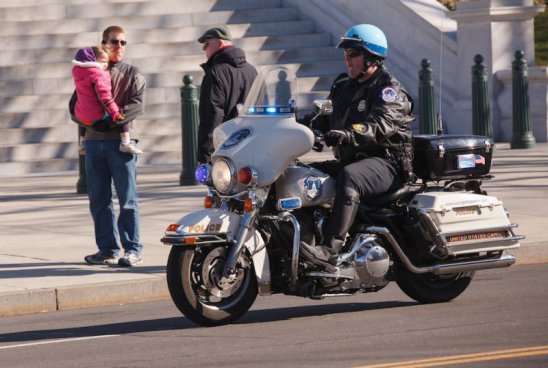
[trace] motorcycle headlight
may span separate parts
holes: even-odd
[[[214,185],[217,190],[223,194],[229,194],[233,188],[236,182],[236,174],[234,166],[225,159],[218,159],[213,166],[211,175]]]

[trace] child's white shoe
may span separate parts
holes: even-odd
[[[143,153],[143,151],[137,148],[134,144],[130,143],[125,145],[123,144],[121,144],[119,149],[121,152],[128,153],[132,154],[139,155]]]

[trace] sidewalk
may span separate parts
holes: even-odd
[[[157,300],[169,298],[165,278],[165,265],[170,248],[160,243],[165,228],[188,212],[202,207],[205,190],[203,186],[182,187],[178,185],[180,167],[160,168],[146,167],[140,169],[138,180],[141,210],[141,237],[144,245],[143,264],[131,269],[108,266],[88,266],[83,260],[84,255],[95,252],[93,225],[89,212],[87,196],[76,194],[77,171],[47,176],[32,176],[0,179],[0,316]],[[520,263],[548,262],[548,235],[545,230],[548,225],[548,144],[539,144],[532,150],[510,150],[508,144],[501,143],[496,146],[494,163],[491,172],[496,177],[483,185],[488,193],[501,199],[510,212],[512,221],[520,225],[517,232],[526,236],[519,249],[512,252]],[[330,157],[330,152],[319,154],[307,154],[302,161],[313,161]]]

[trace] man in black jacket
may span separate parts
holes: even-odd
[[[211,161],[211,155],[214,150],[212,139],[213,130],[223,122],[234,118],[238,116],[237,105],[243,104],[257,73],[256,69],[246,60],[244,51],[232,45],[230,32],[226,26],[219,26],[208,29],[197,41],[203,44],[202,49],[205,51],[208,61],[200,66],[206,71],[201,85],[199,110],[200,122],[198,133],[198,147],[197,158],[200,163],[207,163]]]
[[[319,264],[326,263],[333,265],[337,263],[338,253],[344,244],[347,233],[355,218],[360,200],[364,201],[399,188],[411,178],[412,145],[412,136],[409,124],[415,119],[412,114],[413,102],[410,96],[400,83],[389,73],[382,63],[387,55],[387,42],[384,33],[374,25],[362,24],[350,28],[342,38],[337,48],[343,48],[348,74],[342,74],[335,80],[329,96],[333,105],[333,112],[329,118],[315,122],[315,128],[324,132],[326,145],[332,146],[337,160],[318,163],[314,166],[337,179],[337,189],[332,211],[329,218],[321,246],[314,246],[301,243],[303,254]]]

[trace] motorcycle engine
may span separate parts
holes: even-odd
[[[375,235],[367,234],[361,234],[356,237],[350,252],[343,256],[349,258],[351,257],[351,261],[354,266],[355,270],[359,277],[363,286],[368,288],[385,286],[388,282],[386,276],[390,267],[390,258],[388,253],[385,248],[380,245],[380,242]]]

